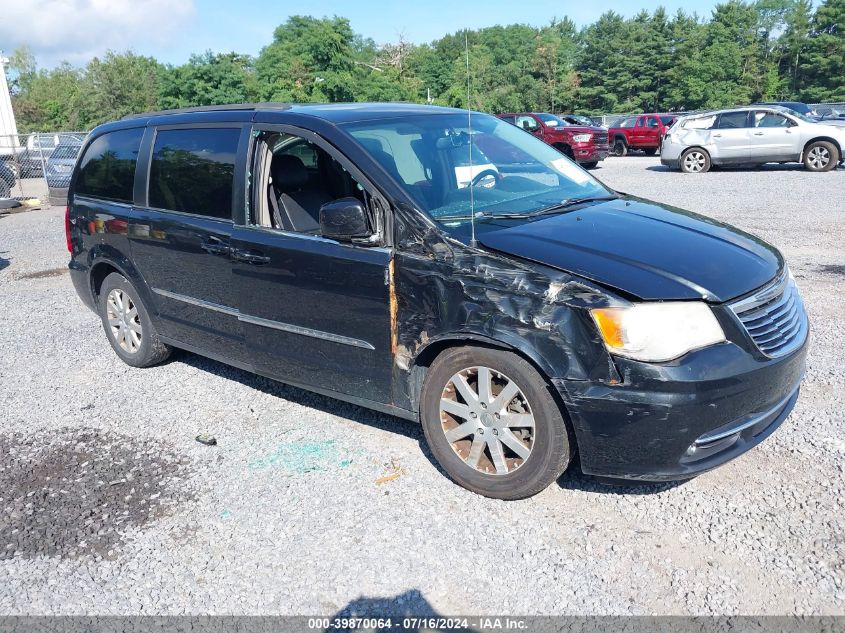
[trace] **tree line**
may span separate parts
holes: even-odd
[[[153,58],[129,52],[110,52],[81,68],[65,63],[50,69],[39,69],[31,52],[23,47],[12,55],[8,71],[13,106],[20,131],[83,130],[130,113],[190,106],[269,101],[293,102],[408,101],[467,107],[467,44],[469,45],[470,107],[489,112],[532,110],[558,112],[613,113],[690,110],[744,104],[757,100],[845,101],[845,0],[824,0],[816,7],[811,0],[729,0],[716,6],[708,18],[680,11],[670,16],[662,7],[627,19],[611,10],[580,30],[570,18],[556,19],[541,27],[518,24],[455,32],[428,44],[417,45],[402,39],[382,46],[354,32],[348,19],[293,16],[274,30],[273,39],[256,57],[233,52],[195,54],[183,65],[162,64]]]

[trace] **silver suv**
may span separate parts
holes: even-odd
[[[845,128],[821,124],[793,110],[776,106],[752,106],[693,114],[680,118],[667,132],[661,145],[661,164],[690,173],[707,172],[712,165],[742,164],[757,165],[772,162],[803,162],[809,171],[830,171],[841,161],[845,144]]]

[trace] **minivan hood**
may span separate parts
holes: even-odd
[[[670,300],[703,299],[713,302],[724,302],[754,290],[772,279],[784,267],[783,258],[775,248],[761,240],[730,226],[687,211],[627,196],[616,200],[595,203],[570,211],[498,230],[487,231],[477,237],[488,248],[557,268],[633,295],[644,300]]]

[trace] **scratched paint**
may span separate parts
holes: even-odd
[[[353,461],[351,457],[342,454],[335,440],[326,440],[317,442],[290,442],[279,444],[274,451],[249,463],[248,467],[252,470],[261,470],[271,468],[279,468],[295,474],[302,474],[315,471],[322,471],[348,467]]]

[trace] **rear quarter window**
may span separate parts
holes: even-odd
[[[132,203],[137,158],[144,128],[135,128],[106,133],[96,138],[88,147],[80,161],[75,190],[76,194],[115,201]]]
[[[156,208],[230,220],[232,212],[234,169],[240,133],[240,128],[193,129],[159,130],[156,136],[151,163],[149,181],[149,206]]]

